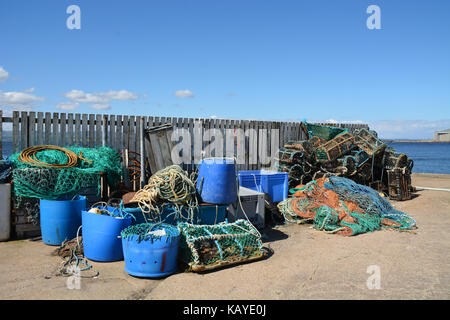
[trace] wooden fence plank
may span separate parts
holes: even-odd
[[[82,145],[81,136],[81,116],[78,112],[74,117],[75,117],[74,132],[74,143],[76,146],[80,146]]]
[[[122,128],[122,115],[117,115],[116,118],[115,138],[115,147],[118,152],[122,152],[122,143],[123,139]]]
[[[89,146],[88,131],[89,126],[88,125],[88,115],[86,114],[82,114],[81,131],[82,146],[84,147],[88,147]]]
[[[37,115],[37,139],[36,143],[39,145],[43,145],[44,143],[44,127],[43,116],[44,116],[43,112],[38,112]]]
[[[102,138],[103,134],[102,125],[102,120],[103,118],[101,114],[96,114],[95,125],[95,146],[97,146],[97,147],[102,145]]]
[[[66,146],[66,115],[65,113],[61,113],[60,116],[60,130],[59,135],[60,141],[59,145],[62,146]]]
[[[52,145],[52,124],[51,113],[47,112],[45,114],[44,126],[45,124],[44,143],[44,144],[48,145]]]
[[[116,149],[116,142],[115,144],[116,138],[116,122],[115,115],[109,115],[109,120],[108,118],[109,124],[109,132],[107,142],[107,146],[113,149]]]
[[[88,145],[91,149],[92,148],[95,146],[95,114],[89,114],[88,129]]]
[[[28,138],[28,146],[32,146],[36,145],[36,113],[32,111],[29,113],[28,120],[28,131],[29,129]]]
[[[28,147],[28,115],[26,111],[22,111],[21,114],[21,148],[22,150]]]
[[[13,153],[16,153],[20,151],[20,146],[19,127],[19,112],[17,111],[13,111],[13,138],[12,136],[13,144]]]
[[[73,113],[69,113],[68,115],[67,113],[67,133],[66,144],[69,146],[73,146],[74,144],[75,139],[74,138],[74,115]]]

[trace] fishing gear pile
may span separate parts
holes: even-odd
[[[189,266],[192,271],[196,272],[210,270],[224,266],[255,260],[265,257],[267,253],[262,247],[261,236],[255,227],[247,220],[241,219],[231,223],[223,223],[212,225],[196,225],[182,222],[177,225],[181,232],[180,241],[180,259]]]
[[[63,196],[69,198],[78,194],[81,189],[96,187],[100,194],[101,186],[100,174],[104,173],[110,186],[114,188],[122,178],[123,170],[120,161],[120,154],[113,149],[106,147],[89,148],[77,147],[35,146],[23,150],[22,152],[13,154],[8,159],[13,163],[13,168],[14,192],[16,196],[37,198],[49,200],[54,200],[59,199]]]
[[[10,180],[12,169],[12,162],[10,161],[4,160],[0,160],[0,183],[6,183]]]
[[[195,183],[181,167],[177,165],[172,165],[158,171],[150,177],[147,185],[136,193],[130,202],[137,202],[139,207],[148,217],[149,221],[153,222],[157,222],[161,221],[161,213],[166,205],[174,206],[176,215],[175,219],[184,218],[192,221],[194,216],[194,211],[199,205]],[[187,213],[189,217],[182,216]]]
[[[300,126],[308,138],[301,141],[291,141],[287,143],[279,151],[279,171],[289,173],[289,187],[292,188],[299,184],[304,184],[322,177],[338,176],[348,178],[359,184],[369,186],[380,192],[385,192],[393,200],[407,200],[411,198],[412,189],[410,176],[414,164],[412,159],[408,158],[406,154],[396,153],[394,149],[388,146],[378,138],[376,132],[361,128],[351,132],[347,129],[320,125],[302,122]]]
[[[304,185],[300,185],[290,191],[294,195],[278,204],[278,208],[288,222],[313,222],[314,228],[318,230],[350,236],[386,228],[401,230],[410,230],[416,227],[416,221],[405,213],[394,209],[387,199],[380,196],[378,192],[369,187],[358,184],[351,180],[343,177],[332,176],[319,178]]]

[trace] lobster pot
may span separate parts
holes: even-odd
[[[354,143],[355,139],[353,135],[347,132],[344,132],[331,140],[323,144],[317,148],[316,153],[316,160],[320,162],[324,162],[333,161],[343,156],[349,152],[354,147]]]
[[[386,151],[385,154],[385,169],[390,170],[398,168],[403,168],[408,167],[408,158],[406,154],[402,153],[401,154],[392,152],[393,151]]]
[[[220,267],[259,259],[264,257],[265,255],[259,233],[251,223],[244,219],[240,219],[235,222],[227,224],[223,223],[212,225],[196,225],[185,223],[178,224],[181,233],[180,238],[180,259],[191,267],[192,271],[197,272],[215,269]]]
[[[86,207],[86,196],[78,196],[72,200],[50,200],[40,199],[40,222],[42,238],[43,242],[48,245],[61,245],[64,240],[70,240],[76,237],[77,231],[81,223],[81,213]]]
[[[289,164],[301,163],[304,157],[304,153],[301,151],[293,149],[285,148],[280,148],[279,151],[279,161],[280,163]]]
[[[353,156],[344,156],[343,158],[337,159],[337,161],[338,165],[346,168],[348,173],[352,173],[356,171],[357,170],[357,166],[355,157]]]
[[[196,186],[201,198],[203,202],[213,204],[227,204],[234,203],[237,199],[237,184],[236,165],[233,158],[207,158],[202,160],[199,166],[197,185]]]
[[[301,140],[303,141],[291,141],[285,144],[284,147],[287,149],[293,149],[311,155],[313,152],[313,144],[311,141],[305,140]]]
[[[380,140],[373,134],[368,130],[363,128],[354,131],[355,144],[361,149],[364,150],[367,154],[371,156],[374,154],[378,154],[384,151],[387,145]]]
[[[176,227],[171,225],[158,223],[145,223],[131,226],[125,229],[121,233],[123,254],[125,262],[125,272],[130,275],[138,277],[149,277],[149,278],[166,276],[175,273],[177,268],[177,263],[180,232]]]
[[[392,170],[387,170],[388,178],[388,190],[390,200],[402,201],[411,199],[411,177],[409,171],[400,169],[394,169]]]

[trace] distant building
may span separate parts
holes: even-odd
[[[437,131],[435,133],[435,140],[442,141],[446,141],[450,142],[450,129],[445,130]]]

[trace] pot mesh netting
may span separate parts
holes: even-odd
[[[200,271],[212,269],[226,265],[244,262],[264,257],[266,253],[262,246],[261,237],[259,233],[251,223],[246,220],[241,219],[231,223],[223,223],[212,225],[197,225],[186,223],[179,223],[178,226],[181,232],[180,241],[180,247],[181,259],[191,267],[193,271]]]

